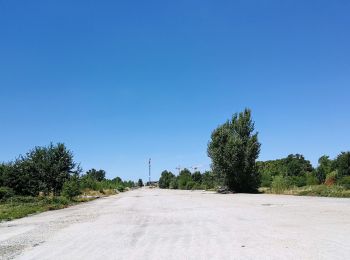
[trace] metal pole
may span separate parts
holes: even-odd
[[[151,186],[151,157],[149,160],[149,186]]]

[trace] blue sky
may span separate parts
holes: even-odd
[[[247,107],[252,109],[262,147],[260,160],[280,158],[292,153],[301,153],[315,165],[320,155],[327,154],[333,157],[341,151],[350,150],[350,32],[350,3],[344,0],[326,1],[248,1],[61,1],[0,1],[0,101],[1,116],[0,141],[0,161],[8,161],[37,145],[46,145],[51,142],[64,142],[74,153],[77,160],[85,170],[93,167],[105,169],[109,177],[120,176],[127,179],[147,178],[147,165],[149,156],[153,159],[153,179],[157,179],[163,169],[175,170],[178,165],[189,167],[196,164],[208,169],[210,162],[205,153],[212,130],[236,113]]]

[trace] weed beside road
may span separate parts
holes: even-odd
[[[293,187],[276,189],[270,188],[262,188],[261,187],[260,192],[264,193],[273,194],[296,195],[303,196],[314,196],[329,197],[350,198],[350,189],[346,189],[345,187],[339,185],[335,185],[329,186],[323,184],[321,185],[314,185],[299,187]]]
[[[107,190],[95,191],[85,189],[82,196],[71,199],[61,196],[40,196],[36,197],[26,196],[15,196],[8,199],[0,202],[0,221],[6,221],[24,217],[33,214],[35,214],[51,210],[56,210],[65,208],[76,204],[93,200],[97,198],[106,196],[115,195],[117,192],[114,190]]]

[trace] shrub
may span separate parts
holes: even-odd
[[[7,187],[0,187],[0,201],[5,201],[5,200],[14,196],[14,192],[11,188]]]
[[[318,178],[317,178],[315,173],[310,173],[306,174],[306,185],[318,185],[319,183]]]
[[[272,182],[272,178],[271,174],[263,172],[261,175],[261,187],[270,187]]]
[[[298,195],[306,196],[304,195],[313,196],[334,197],[350,197],[350,191],[345,189],[341,186],[334,185],[330,186],[324,185],[316,185],[314,186],[310,186],[303,190],[298,193]]]
[[[286,178],[286,179],[289,183],[289,186],[292,186],[301,187],[306,185],[306,177],[305,175],[301,175],[299,176],[291,176]]]
[[[69,198],[61,196],[57,196],[53,197],[49,200],[51,200],[51,203],[60,205],[64,205],[66,206],[70,204],[70,202]]]
[[[196,182],[192,188],[192,190],[200,190],[207,189],[201,184],[197,183]]]
[[[196,184],[194,181],[190,181],[188,182],[187,182],[186,186],[186,190],[192,190]]]
[[[178,189],[178,181],[176,177],[175,177],[170,181],[169,188],[172,189]]]
[[[334,185],[336,183],[338,176],[338,172],[337,170],[332,172],[328,174],[327,174],[325,182],[326,185],[329,186]]]
[[[282,177],[284,176],[277,175],[279,176],[275,176],[272,181],[271,186],[273,192],[279,194],[283,193],[285,190],[289,188],[290,184],[287,178]]]
[[[350,176],[346,176],[342,177],[342,178],[338,180],[337,184],[340,185],[346,189],[350,189]]]
[[[74,178],[73,178],[70,180],[65,182],[63,186],[62,193],[62,194],[65,198],[72,199],[72,198],[77,196],[81,194],[78,180]]]

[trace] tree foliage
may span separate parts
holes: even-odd
[[[333,163],[329,156],[323,155],[325,156],[320,157],[318,161],[319,165],[316,170],[316,174],[318,179],[320,183],[323,183],[325,180],[327,175],[332,172],[333,168]]]
[[[59,143],[56,145],[51,144],[46,147],[36,147],[30,151],[25,156],[21,156],[15,160],[15,162],[10,163],[3,167],[3,179],[2,181],[4,185],[13,189],[16,194],[25,195],[30,195],[34,196],[43,191],[46,194],[50,193],[59,194],[62,189],[63,185],[72,175],[80,173],[80,167],[74,161],[72,152],[67,149],[64,144]]]
[[[310,162],[311,161],[306,160],[303,155],[297,154],[290,154],[285,158],[274,160],[267,161],[263,162],[257,162],[258,170],[261,175],[261,187],[270,187],[275,176],[281,176],[291,185],[297,186],[299,187],[304,186],[308,183],[314,183],[314,170]]]
[[[178,180],[178,188],[185,190],[190,188],[188,187],[192,184],[188,185],[192,180],[191,172],[187,169],[185,168],[179,173]]]
[[[0,180],[1,196],[5,198],[10,195],[31,196],[36,196],[40,193],[47,195],[62,195],[70,199],[80,194],[81,191],[90,189],[96,191],[100,191],[104,192],[105,189],[116,189],[123,192],[126,188],[131,188],[135,186],[134,181],[124,181],[118,177],[111,180],[106,179],[106,172],[102,170],[91,169],[85,174],[81,176],[81,168],[74,160],[73,153],[63,144],[59,143],[55,145],[51,144],[43,147],[36,147],[24,155],[19,156],[15,161],[7,163],[0,163]]]
[[[67,198],[70,199],[71,199],[81,194],[79,179],[79,177],[78,176],[74,176],[69,179],[71,180],[66,181],[63,186],[62,191],[62,195]]]
[[[260,183],[260,177],[256,165],[256,159],[258,158],[260,151],[260,144],[258,141],[258,134],[254,132],[254,124],[251,117],[251,112],[249,109],[245,109],[244,111],[238,114],[234,114],[231,120],[220,126],[212,133],[211,140],[208,146],[208,154],[212,161],[213,170],[228,188],[236,192],[252,192],[256,191]]]
[[[334,165],[334,167],[338,170],[338,174],[341,176],[350,176],[350,152],[343,152],[339,154],[335,160]]]
[[[159,180],[159,187],[163,189],[167,189],[170,188],[170,184],[171,180],[175,177],[173,173],[169,171],[166,171],[166,170],[161,173],[161,176]]]
[[[87,178],[91,178],[96,181],[100,181],[98,182],[105,180],[106,171],[105,173],[105,171],[100,169],[101,170],[97,170],[93,168],[86,172],[86,174]]]

